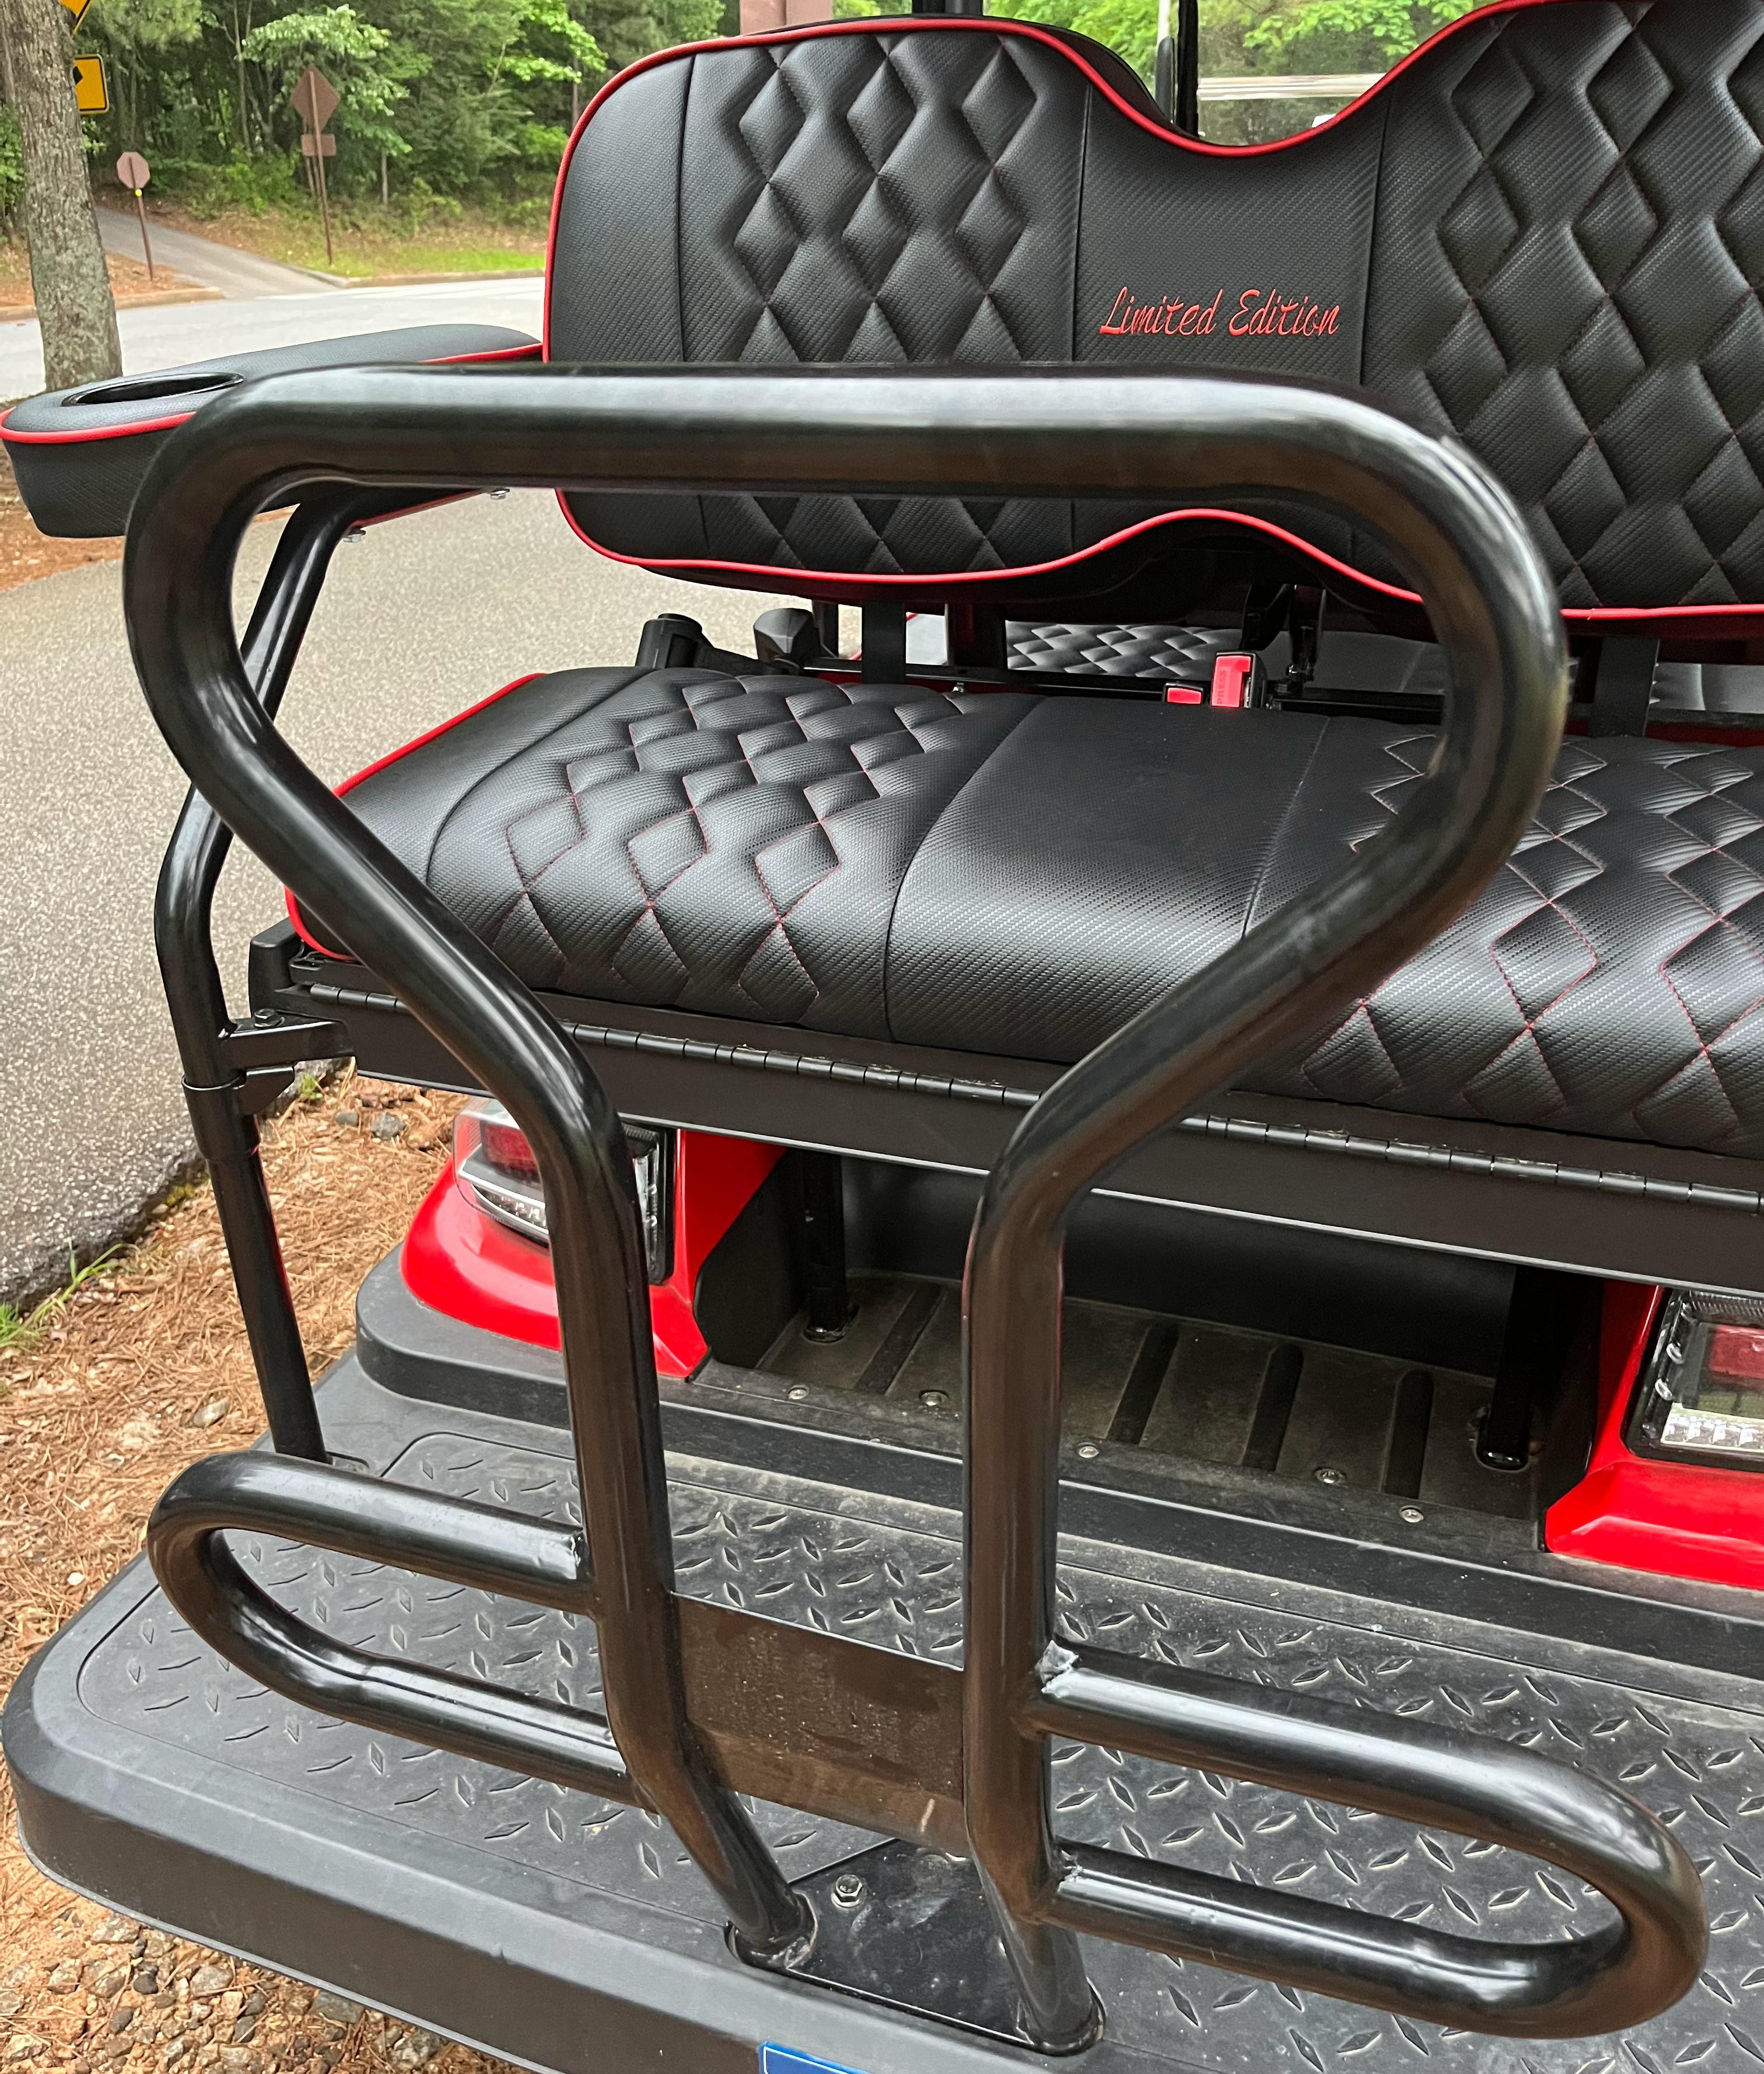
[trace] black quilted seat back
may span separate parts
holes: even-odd
[[[1764,0],[1508,0],[1462,19],[1332,124],[1273,147],[1234,151],[1179,138],[1115,68],[1034,24],[932,16],[836,24],[665,55],[609,87],[578,132],[559,192],[547,341],[553,359],[657,362],[1098,363],[1262,371],[1366,386],[1435,431],[1458,432],[1496,469],[1522,505],[1571,612],[1764,607]],[[1159,511],[1097,502],[600,495],[571,500],[577,526],[604,551],[721,580],[826,576],[850,596],[875,580],[959,578],[972,595],[1070,594],[1070,563],[1127,534],[1114,556],[1175,551]],[[1270,506],[1255,514],[1376,583],[1396,577],[1370,542]]]

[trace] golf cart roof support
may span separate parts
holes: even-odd
[[[733,1795],[748,1791],[891,1825],[882,1774],[932,1758],[946,1804],[951,1771],[1036,2039],[1051,2050],[1082,2046],[1096,2023],[1075,1930],[1200,1956],[1430,2020],[1537,2036],[1626,2026],[1673,2001],[1696,1975],[1707,1936],[1697,1877],[1674,1841],[1621,1794],[1525,1753],[1342,1708],[1279,1706],[1130,1660],[1073,1654],[1055,1640],[1053,1597],[1060,1229],[1076,1200],[1144,1139],[1260,1053],[1369,989],[1459,911],[1511,849],[1543,788],[1565,709],[1565,656],[1552,597],[1516,511],[1479,463],[1348,395],[1291,386],[1144,374],[574,370],[500,373],[363,370],[266,380],[221,399],[170,442],[137,498],[125,572],[131,640],[151,705],[173,750],[229,826],[510,1109],[534,1147],[547,1190],[585,1542],[561,1528],[489,1527],[482,1509],[304,1465],[234,1456],[185,1473],[156,1511],[149,1546],[167,1591],[203,1638],[289,1695],[354,1718],[419,1729],[429,1741],[645,1802],[664,1816],[723,1899],[746,1952],[776,1960],[812,1927]],[[675,1597],[635,1190],[619,1122],[586,1062],[533,996],[333,795],[279,737],[242,667],[229,619],[233,561],[245,524],[266,502],[323,482],[465,490],[493,485],[1028,496],[1285,493],[1376,531],[1426,595],[1453,675],[1450,717],[1432,768],[1394,820],[1353,858],[1073,1068],[1027,1116],[988,1185],[970,1250],[966,1638],[959,1746],[948,1741],[956,1674]],[[1621,1919],[1583,1940],[1539,1947],[1476,1944],[1233,1886],[1230,1892],[1054,1841],[1047,1795],[1047,1737],[1064,1733],[1165,1754],[1205,1745],[1217,1769],[1512,1843],[1600,1886]],[[594,1613],[608,1722],[374,1659],[298,1629],[226,1556],[221,1532],[245,1525]],[[705,1668],[728,1628],[746,1637],[746,1737],[704,1720]],[[854,1702],[834,1720],[846,1743],[808,1721],[818,1689]],[[898,1691],[922,1706],[923,1739],[901,1737]]]

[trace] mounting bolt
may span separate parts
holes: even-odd
[[[1086,1460],[1096,1459],[1100,1455],[1100,1447],[1093,1442],[1084,1442],[1076,1448],[1077,1457]]]
[[[1399,1509],[1399,1518],[1406,1523],[1412,1525],[1422,1523],[1425,1518],[1425,1514],[1420,1507],[1412,1505],[1405,1505]]]
[[[806,1386],[797,1385],[790,1388],[787,1394],[790,1402],[801,1402],[806,1400],[809,1394]]]
[[[923,1406],[932,1410],[940,1410],[948,1404],[948,1393],[938,1389],[926,1389],[919,1392],[919,1401]]]
[[[1336,1468],[1325,1466],[1316,1469],[1314,1473],[1315,1480],[1321,1484],[1332,1488],[1345,1485],[1347,1480],[1345,1473]]]
[[[848,1910],[857,1908],[865,1898],[865,1889],[864,1881],[855,1874],[847,1873],[838,1877],[831,1887],[831,1898],[837,1907]]]

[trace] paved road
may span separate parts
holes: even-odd
[[[0,1134],[0,1295],[37,1278],[67,1247],[107,1237],[189,1153],[191,1144],[151,944],[151,899],[159,860],[184,786],[147,716],[126,651],[118,564],[105,563],[0,592],[0,766],[6,774],[6,812],[0,816],[0,1081],[9,1095]],[[513,678],[535,668],[629,659],[642,621],[662,609],[690,611],[725,645],[741,644],[762,600],[680,585],[599,560],[573,539],[549,496],[517,492],[505,501],[472,500],[385,526],[341,550],[284,709],[290,738],[333,781]],[[124,320],[131,372],[217,350],[217,324],[255,312],[282,337],[318,337],[375,324],[432,320],[442,309],[530,326],[537,322],[537,285],[508,283],[421,290],[339,291],[324,297],[171,307]],[[250,859],[235,858],[221,889],[216,930],[231,985],[242,982],[244,944],[279,911],[276,890]],[[275,527],[252,528],[241,573],[247,590],[266,563]]]
[[[258,300],[198,303],[124,310],[118,314],[125,370],[136,375],[233,352],[423,324],[452,322],[503,324],[537,336],[542,320],[543,284],[535,278],[337,291],[314,289],[302,295],[279,295]],[[39,390],[44,380],[37,322],[33,319],[0,325],[0,398],[15,398]]]
[[[291,266],[165,225],[152,225],[149,231],[155,268],[168,269],[200,284],[217,288],[224,298],[254,300],[261,297],[311,295],[316,286],[330,286],[308,271]],[[105,250],[140,262],[145,259],[138,218],[133,209],[99,205],[96,213]]]

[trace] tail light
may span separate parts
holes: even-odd
[[[1764,1470],[1764,1299],[1677,1291],[1664,1303],[1652,1351],[1632,1411],[1626,1439],[1634,1452],[1658,1457],[1695,1459]]]
[[[541,1243],[550,1243],[543,1188],[531,1147],[507,1111],[494,1101],[481,1099],[469,1103],[456,1120],[453,1140],[455,1183],[465,1200],[484,1217]],[[654,1284],[666,1281],[671,1269],[673,1133],[627,1124],[624,1129],[635,1175],[649,1280]]]

